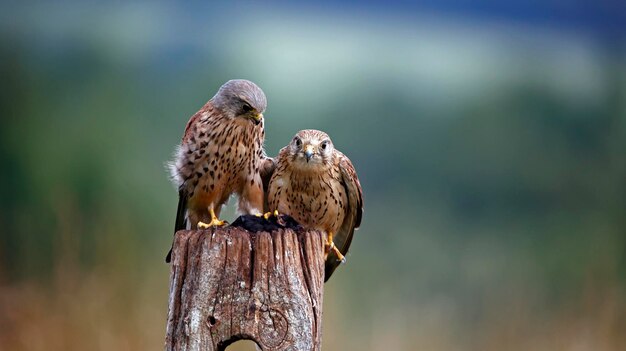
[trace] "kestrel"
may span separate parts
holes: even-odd
[[[329,279],[333,272],[340,263],[345,261],[345,256],[351,243],[354,230],[360,226],[363,208],[362,190],[355,170],[350,160],[333,146],[332,142],[326,133],[315,130],[302,130],[296,134],[290,144],[281,149],[277,161],[276,168],[270,180],[267,194],[269,210],[289,215],[305,227],[325,231],[327,235],[327,255],[325,269],[325,282]]]
[[[229,80],[219,90],[187,123],[182,140],[175,153],[174,159],[169,165],[172,178],[179,191],[179,199],[175,227],[175,232],[182,229],[195,229],[226,224],[218,218],[221,208],[232,194],[238,194],[238,209],[243,214],[259,214],[263,212],[264,196],[261,173],[272,171],[273,162],[266,157],[263,149],[264,133],[263,113],[266,108],[266,97],[262,90],[253,82],[246,80]],[[171,260],[171,249],[166,258],[166,263]]]

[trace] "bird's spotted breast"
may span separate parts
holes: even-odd
[[[329,174],[310,172],[304,173],[285,168],[277,170],[277,174],[284,174],[284,176],[278,176],[273,179],[270,191],[270,207],[284,213],[288,213],[299,222],[307,227],[336,232],[343,222],[345,214],[343,208],[347,200],[345,192],[341,191],[341,186],[336,173],[331,170]]]
[[[212,202],[224,202],[232,192],[240,192],[245,182],[249,181],[250,174],[255,174],[254,170],[260,167],[260,158],[252,156],[262,153],[261,144],[252,141],[261,137],[258,129],[249,125],[242,125],[234,123],[219,123],[219,118],[202,118],[192,126],[189,135],[188,142],[183,144],[179,153],[178,170],[182,179],[181,185],[186,188],[190,198],[190,207],[206,207]]]

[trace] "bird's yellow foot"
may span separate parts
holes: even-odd
[[[340,262],[345,264],[346,260],[344,256],[336,246],[333,240],[333,233],[328,231],[327,235],[326,252],[326,259],[331,250],[336,254],[338,261],[342,261]]]
[[[219,227],[224,226],[228,224],[226,221],[219,220],[218,218],[213,218],[210,223],[206,223],[199,221],[197,227],[200,229],[207,229],[211,227]]]
[[[272,211],[274,212],[268,212],[264,214],[263,215],[263,216],[266,220],[273,216],[275,217],[279,217],[279,212],[276,210]]]
[[[346,258],[345,257],[339,250],[332,241],[329,248],[329,252],[330,250],[334,251],[337,256],[337,260],[340,261],[342,262],[340,263],[344,263],[346,262]]]
[[[211,222],[209,223],[208,224],[200,221],[197,226],[199,229],[207,229],[211,227],[219,227],[224,226],[228,224],[228,222],[220,220],[216,215],[212,207],[209,211],[210,212],[211,218]]]

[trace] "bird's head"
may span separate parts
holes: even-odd
[[[250,121],[257,125],[263,121],[263,117],[267,104],[266,98],[264,92],[254,83],[250,81],[241,79],[230,80],[221,86],[219,90],[211,100],[214,106],[219,110],[227,117],[231,119],[236,119],[240,118],[244,120]]]
[[[315,168],[321,166],[327,166],[331,164],[334,147],[330,138],[326,133],[316,130],[302,130],[297,133],[289,144],[288,149],[289,154],[296,165],[302,169]]]

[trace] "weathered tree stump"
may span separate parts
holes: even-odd
[[[229,344],[242,339],[253,340],[263,350],[320,350],[324,269],[324,234],[317,231],[305,231],[298,227],[275,226],[271,228],[260,228],[236,226],[244,216],[229,227],[203,230],[183,230],[175,234],[171,267],[168,317],[165,350],[224,350]],[[254,221],[249,215],[247,220]]]

